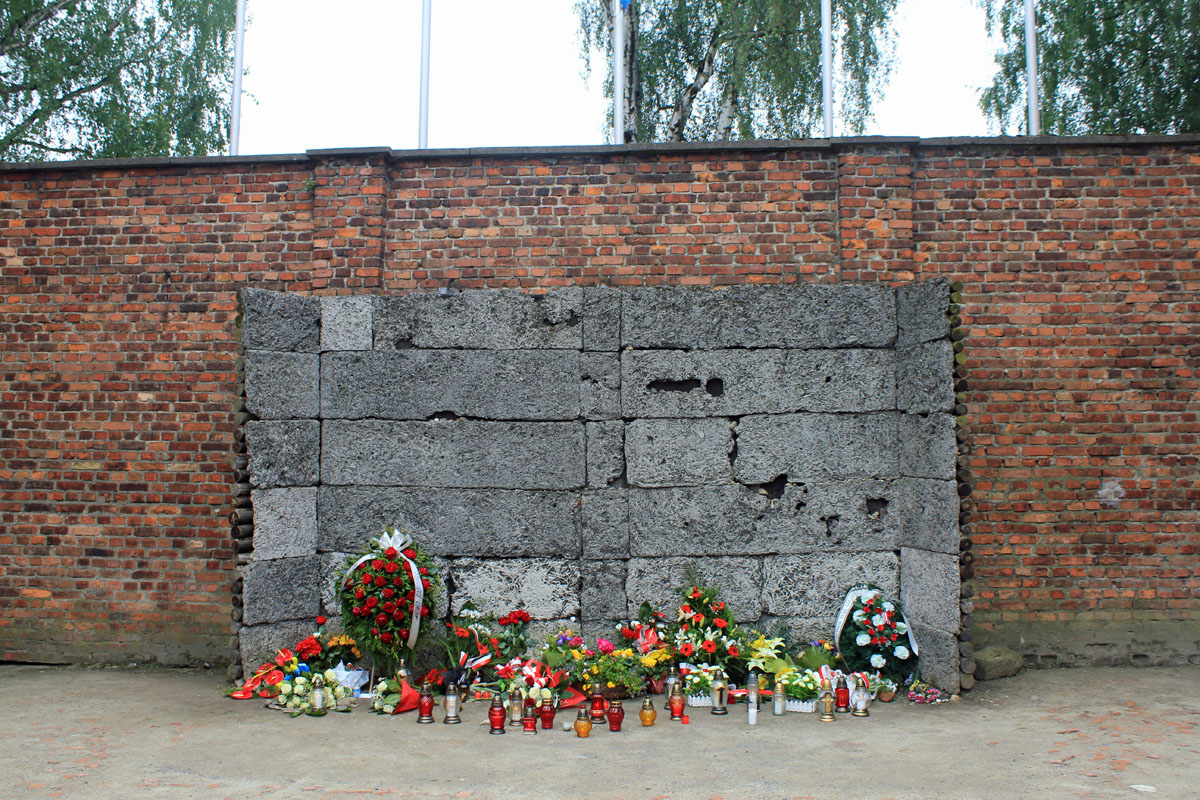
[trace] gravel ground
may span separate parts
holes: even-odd
[[[760,715],[758,726],[748,727],[743,705],[722,719],[696,708],[687,727],[667,721],[665,712],[653,728],[638,727],[634,702],[620,734],[598,729],[586,741],[559,730],[489,737],[484,726],[485,703],[468,703],[462,726],[415,725],[415,713],[385,719],[365,712],[296,719],[263,708],[261,701],[235,701],[222,696],[227,684],[215,671],[51,667],[0,665],[4,687],[0,755],[0,798],[366,798],[1027,798],[1200,797],[1200,668],[1102,668],[1038,671],[980,685],[957,702],[922,707],[905,702],[875,703],[867,720],[841,715],[833,724],[820,724],[814,714]]]

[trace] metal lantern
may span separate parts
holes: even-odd
[[[832,722],[837,719],[834,712],[835,700],[834,693],[828,678],[822,681],[818,702],[821,709],[821,713],[819,717],[819,721],[824,722]]]
[[[865,680],[859,679],[854,690],[851,695],[852,716],[865,717],[869,716],[868,707],[871,701],[870,694],[867,689]]]
[[[710,691],[711,705],[712,703],[711,715],[724,715],[728,714],[726,703],[728,691],[728,685],[722,671],[718,670],[713,678]]]
[[[511,727],[521,727],[523,716],[523,699],[520,689],[514,689],[510,692],[508,704],[508,725]]]
[[[446,693],[444,699],[444,704],[445,716],[443,720],[444,724],[459,724],[463,720],[459,717],[460,707],[460,697],[458,691],[458,687],[453,683],[449,683],[446,688]]]
[[[786,708],[786,691],[782,681],[776,680],[774,685],[773,696],[772,714],[776,716],[784,716]]]

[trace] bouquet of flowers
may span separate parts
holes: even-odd
[[[458,685],[465,687],[478,679],[479,670],[491,663],[498,650],[498,642],[490,627],[491,616],[479,610],[473,601],[467,601],[460,610],[445,623],[447,630],[441,641],[447,656],[447,668],[443,670],[433,669],[425,679],[439,685],[448,677]]]
[[[341,711],[350,711],[337,703],[348,695],[348,690],[338,681],[333,669],[329,669],[321,673],[304,672],[293,675],[278,684],[276,700],[280,708],[291,712],[292,717],[302,714],[321,716],[330,710]]]
[[[548,636],[542,645],[541,660],[552,669],[562,668],[567,671],[569,679],[575,683],[581,683],[583,667],[586,656],[585,651],[592,652],[585,647],[583,638],[573,629],[562,627]]]
[[[318,627],[315,633],[298,642],[295,649],[298,657],[313,669],[321,671],[335,667],[339,664],[351,666],[356,659],[361,658],[361,651],[357,648],[355,640],[349,636],[342,634],[334,635],[326,638],[324,627],[328,621],[325,616],[317,616],[316,621]]]
[[[791,670],[777,677],[783,686],[788,699],[808,702],[816,699],[819,693],[821,681],[819,673],[810,669]]]
[[[413,543],[407,534],[393,528],[368,544],[363,555],[348,565],[339,577],[339,590],[345,630],[387,670],[393,669],[401,658],[411,658],[420,636],[422,621],[431,614],[440,585],[436,564]]]
[[[683,679],[683,690],[685,695],[706,695],[710,690],[719,667],[707,663],[695,664],[683,663],[680,667],[680,674]]]
[[[836,662],[837,653],[832,643],[822,639],[817,639],[809,642],[799,653],[797,659],[797,664],[804,668],[819,672],[821,667],[833,667]]]
[[[507,693],[519,688],[524,696],[559,698],[566,689],[568,684],[568,674],[566,670],[553,669],[543,662],[532,658],[528,659],[514,658],[496,669],[500,691]]]
[[[677,652],[686,660],[694,656],[714,665],[722,667],[728,677],[740,677],[746,668],[742,653],[746,648],[744,637],[724,602],[717,599],[718,589],[693,586],[682,589],[683,601],[678,611],[673,636],[673,643]]]
[[[837,641],[840,655],[849,672],[879,672],[883,677],[900,681],[917,670],[917,653],[909,645],[908,630],[898,603],[884,599],[879,591],[859,591],[853,602],[850,615],[850,623],[843,626]]]
[[[503,660],[508,660],[525,655],[529,649],[528,628],[531,618],[528,612],[522,609],[516,609],[496,620],[501,629],[496,638],[492,640],[498,657]]]
[[[586,651],[590,654],[586,657],[581,681],[586,691],[598,691],[602,693],[611,690],[631,696],[640,694],[646,689],[641,658],[632,648],[617,648],[610,640],[599,638],[595,651]]]

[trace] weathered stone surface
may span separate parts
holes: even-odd
[[[1021,669],[1023,665],[1021,656],[1013,650],[999,646],[990,646],[975,652],[974,657],[976,664],[974,675],[977,680],[983,681],[1016,675]]]
[[[826,551],[894,551],[898,545],[902,523],[903,497],[902,488],[892,481],[849,480],[788,484],[780,498],[771,504],[766,517],[767,531],[757,539],[763,552],[792,553],[812,553]]]
[[[620,349],[621,317],[621,290],[610,287],[597,286],[583,288],[583,349],[587,351],[616,351]]]
[[[583,493],[581,500],[582,526],[582,554],[585,559],[626,558],[630,555],[628,489],[611,489],[609,490]]]
[[[953,351],[950,341],[941,340],[918,345],[896,349],[896,401],[898,409],[911,413],[947,412],[952,410],[954,403],[953,380]]]
[[[900,416],[899,441],[899,471],[901,475],[926,478],[951,479],[955,477],[957,452],[953,418],[948,414],[933,413],[927,416],[904,414]]]
[[[548,620],[580,615],[580,562],[554,559],[460,559],[452,562],[450,567],[456,587],[454,606],[456,612],[467,599],[473,599],[487,608],[496,609],[524,608],[535,619]]]
[[[586,422],[587,487],[601,489],[610,486],[625,473],[624,439],[625,424],[618,420],[599,422]]]
[[[581,354],[569,351],[510,350],[500,351],[470,350],[411,350],[396,352],[327,353],[321,357],[321,413],[324,418],[425,420],[435,416],[461,416],[497,420],[566,420],[580,417]]]
[[[509,290],[485,290],[465,292],[456,295],[416,294],[378,298],[375,311],[374,346],[376,350],[395,350],[411,348],[518,349],[581,349],[583,345],[583,290],[569,287],[535,295]]]
[[[771,508],[771,501],[765,496],[739,485],[724,486],[694,487],[629,490],[630,552],[636,556],[658,556],[675,555],[698,556],[718,553],[732,555],[763,553],[764,518]]]
[[[867,477],[887,478],[896,476],[898,469],[897,441],[898,415],[894,413],[852,414],[827,414],[811,413],[794,415],[752,415],[741,418],[736,429],[737,438],[736,479],[743,483],[767,483],[784,474],[791,480]]]
[[[834,620],[848,586],[861,582],[870,582],[879,586],[886,595],[896,596],[899,586],[898,564],[893,552],[871,552],[867,553],[821,553],[802,556],[791,555],[768,556],[763,559],[763,599],[767,612],[774,615]]]
[[[243,584],[243,623],[250,625],[294,619],[312,620],[319,613],[320,601],[317,557],[284,558],[252,562],[246,571]]]
[[[373,349],[373,323],[374,297],[363,295],[351,296],[323,297],[319,300],[321,304],[321,351],[357,351]]]
[[[763,350],[748,351],[730,350],[689,352],[672,350],[622,352],[621,406],[625,417],[706,417],[770,413],[876,411],[895,409],[895,358],[891,350]]]
[[[667,287],[638,287],[622,292],[622,345],[643,348],[711,349],[769,347],[886,347],[897,338],[895,293],[887,286],[802,284],[794,286],[740,286],[721,291]]]
[[[629,485],[639,487],[653,487],[728,484],[731,474],[729,455],[733,445],[730,423],[722,418],[703,419],[674,419],[634,420],[625,426],[625,451]]]
[[[904,499],[900,543],[906,546],[930,551],[958,555],[960,535],[958,522],[959,502],[954,481],[911,478],[904,478],[899,481],[901,494]]]
[[[321,471],[322,483],[348,485],[397,485],[460,488],[565,489],[581,488],[585,481],[584,426],[565,422],[482,422],[466,420],[423,422],[405,422],[329,420],[324,422]]]
[[[259,488],[283,486],[309,486],[318,484],[321,436],[320,424],[317,420],[297,420],[293,421],[252,421],[245,424],[245,431],[252,485]]]
[[[247,675],[251,674],[261,663],[273,663],[278,649],[294,647],[296,643],[313,632],[314,628],[312,619],[305,620],[293,620],[242,627],[239,632],[239,649],[243,666]]]
[[[320,554],[318,558],[321,604],[324,613],[331,618],[341,616],[342,611],[338,595],[338,575],[344,567],[355,559],[354,553],[348,552],[330,552]]]
[[[245,357],[246,410],[263,419],[317,418],[319,408],[319,356],[315,354],[266,351],[247,351]]]
[[[614,419],[621,417],[621,382],[620,359],[618,353],[582,353],[581,360],[580,404],[582,416],[588,419]]]
[[[315,554],[317,534],[317,487],[287,487],[289,488],[257,489],[252,491],[254,518],[253,544],[255,561]]]
[[[720,598],[725,601],[738,622],[758,621],[762,612],[761,592],[763,583],[763,568],[760,560],[755,558],[720,556],[699,558],[634,558],[629,560],[627,567],[626,591],[629,615],[634,616],[642,601],[649,601],[652,607],[670,615],[682,603],[678,590],[686,581],[690,566],[706,584],[718,586],[721,591]]]
[[[319,535],[318,548],[323,551],[356,551],[369,539],[378,535],[385,527],[394,525],[406,530],[431,554],[447,556],[536,556],[579,557],[581,547],[580,514],[577,493],[491,489],[421,489],[369,486],[322,486],[318,498]]]
[[[833,636],[833,630],[834,620],[826,618],[812,618],[793,616],[778,616],[766,615],[761,621],[758,628],[770,635],[778,629],[787,634],[788,641],[799,643],[805,643],[819,639],[831,640]]]
[[[320,347],[321,313],[320,300],[315,297],[257,289],[247,288],[241,291],[243,319],[242,346],[249,350],[263,350],[309,352],[318,352]]]
[[[917,344],[947,337],[950,332],[949,319],[947,311],[949,305],[950,281],[944,277],[907,284],[896,289],[897,295],[898,346]]]
[[[959,575],[957,555],[937,553],[906,547],[901,549],[901,598],[907,619],[917,622],[950,634],[956,634],[959,628],[959,607],[957,595],[961,580]]]
[[[960,685],[960,662],[955,635],[928,626],[914,621],[905,608],[919,651],[919,664],[922,678],[945,692],[958,693]]]
[[[582,575],[581,594],[582,618],[586,620],[616,620],[626,617],[628,612],[628,603],[626,595],[627,568],[624,560],[586,561],[581,565]]]

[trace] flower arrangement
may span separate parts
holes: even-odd
[[[879,672],[884,677],[895,680],[902,680],[917,669],[917,656],[908,646],[907,627],[898,604],[886,599],[877,591],[855,598],[850,616],[851,624],[844,625],[838,640],[840,655],[849,672]]]
[[[728,676],[744,672],[745,663],[741,652],[746,649],[744,638],[725,603],[717,599],[718,589],[708,587],[690,586],[681,591],[683,601],[678,610],[672,638],[676,650],[683,659],[702,658],[707,663],[722,667]]]
[[[390,672],[401,658],[410,658],[422,632],[422,620],[430,616],[440,585],[436,564],[411,541],[407,534],[393,528],[368,544],[363,555],[348,565],[339,577],[339,596],[342,606],[345,631]]]
[[[640,694],[645,690],[645,679],[640,656],[631,648],[617,648],[608,640],[602,638],[597,640],[597,648],[585,663],[582,678],[582,685],[585,691],[597,691],[604,693],[610,690],[618,694],[623,693],[628,696]]]
[[[320,673],[298,673],[281,682],[277,686],[276,702],[280,708],[292,712],[292,717],[307,714],[315,716],[324,715],[328,710],[349,711],[349,709],[341,706],[337,703],[348,695],[348,690],[338,680],[332,668]]]
[[[569,681],[567,671],[550,667],[545,663],[534,658],[524,659],[517,657],[497,667],[496,671],[500,692],[507,693],[519,688],[523,696],[559,698],[566,689]]]
[[[837,655],[834,645],[829,640],[817,639],[809,642],[798,654],[796,659],[798,666],[811,670],[820,672],[821,667],[834,667]]]
[[[783,685],[787,699],[807,702],[815,700],[818,696],[820,688],[821,680],[819,673],[810,669],[799,669],[786,672],[780,676],[778,680]]]
[[[542,661],[549,667],[553,669],[563,668],[568,674],[569,680],[574,683],[581,683],[585,654],[584,640],[574,629],[561,627],[543,641],[540,656]]]
[[[683,690],[686,695],[707,695],[710,690],[719,667],[708,663],[694,664],[681,664],[680,671],[684,686]]]
[[[460,610],[446,621],[446,631],[440,640],[447,657],[445,669],[432,669],[424,680],[439,686],[448,678],[458,685],[466,687],[479,680],[479,671],[492,662],[498,650],[498,642],[490,627],[491,615],[479,610],[473,601],[467,601]]]
[[[391,715],[396,713],[396,707],[400,705],[403,698],[404,687],[397,678],[383,678],[375,685],[373,692],[372,711],[380,714]]]
[[[317,629],[313,634],[300,641],[295,648],[298,658],[309,665],[312,669],[323,671],[335,667],[339,664],[352,665],[362,654],[353,638],[344,634],[333,635],[326,638],[324,627],[327,623],[327,618],[323,616],[316,617]]]
[[[498,659],[507,660],[525,655],[529,649],[528,628],[531,618],[528,612],[522,609],[516,609],[496,620],[501,629],[493,641]]]

